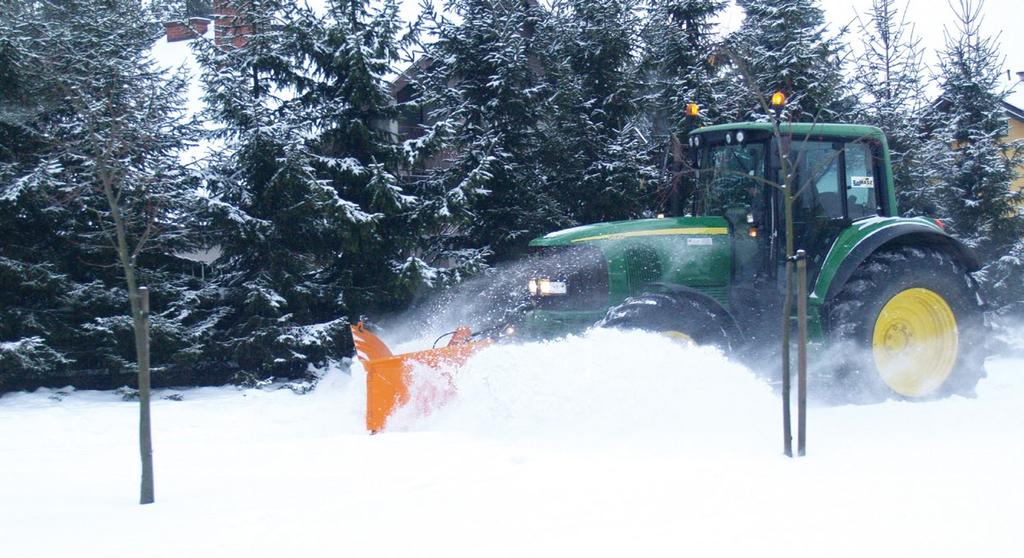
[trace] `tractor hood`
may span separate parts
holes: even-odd
[[[723,217],[675,217],[671,218],[646,219],[592,224],[549,233],[530,242],[530,246],[537,247],[560,246],[603,241],[609,241],[642,237],[692,236],[704,237],[729,234],[728,223]]]
[[[696,289],[726,305],[732,268],[733,237],[727,220],[721,217],[675,217],[594,224],[551,233],[530,242],[536,256],[536,294],[531,287],[538,309],[550,316],[559,311],[558,320],[578,311],[593,324],[593,311],[603,315],[608,307],[619,304],[627,298],[673,286]],[[542,284],[546,281],[558,289],[544,294]]]

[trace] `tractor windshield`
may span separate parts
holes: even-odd
[[[729,209],[750,208],[755,205],[763,189],[764,180],[766,144],[762,142],[750,142],[745,144],[728,144],[712,145],[702,150],[697,159],[697,186],[692,199],[692,214],[699,216],[723,216]]]

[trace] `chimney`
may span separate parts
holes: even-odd
[[[215,44],[219,46],[230,46],[236,48],[243,48],[247,42],[247,36],[253,33],[253,26],[245,20],[237,7],[243,0],[214,0],[213,4],[215,39]]]
[[[190,40],[204,34],[208,31],[210,20],[199,17],[190,17],[188,22],[178,21],[164,23],[166,36],[168,42],[177,42]]]
[[[1024,81],[1024,71],[1018,71],[1016,73],[1018,80],[1023,81]]]

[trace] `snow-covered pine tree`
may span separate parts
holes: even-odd
[[[642,103],[643,91],[636,45],[640,31],[639,4],[638,0],[556,0],[539,27],[538,44],[543,46],[541,59],[550,92],[544,131],[546,158],[542,161],[551,193],[575,224],[631,218],[654,206],[647,185],[656,176],[647,159],[648,141]]]
[[[314,137],[309,140],[309,149],[315,156],[313,164],[317,177],[328,182],[340,197],[373,214],[372,226],[350,226],[337,241],[342,249],[335,264],[321,280],[346,288],[346,302],[353,315],[371,309],[391,309],[405,300],[410,290],[432,282],[432,272],[419,266],[420,261],[411,256],[419,239],[411,218],[418,206],[418,199],[403,191],[399,183],[399,169],[403,161],[403,153],[388,125],[398,117],[398,109],[391,94],[389,81],[411,36],[403,34],[405,29],[396,0],[368,1],[328,0],[324,17],[317,17],[307,10],[306,17],[313,17],[313,40],[301,45],[302,52],[312,63],[314,81],[298,85],[296,101],[311,112]]]
[[[209,210],[223,255],[214,265],[217,275],[197,305],[212,340],[202,360],[237,370],[244,380],[272,375],[301,376],[312,366],[351,354],[351,342],[347,330],[350,316],[357,317],[371,305],[397,301],[401,276],[398,258],[415,233],[402,218],[412,202],[395,184],[397,156],[385,131],[393,111],[384,80],[397,56],[394,41],[399,28],[396,6],[389,1],[377,12],[368,0],[327,2],[326,13],[317,13],[292,0],[248,0],[230,3],[246,36],[232,44],[201,44],[199,57],[207,70],[206,99],[209,117],[223,125],[214,134],[226,146],[208,178]]]
[[[689,189],[685,163],[688,159],[686,136],[695,128],[715,121],[719,114],[718,101],[723,84],[715,65],[719,49],[715,20],[727,3],[721,0],[650,0],[643,32],[643,67],[651,121],[652,149],[653,160],[663,169],[662,190],[663,206],[677,210],[685,201],[686,193]],[[702,115],[698,118],[687,117],[684,112],[686,103],[697,103]]]
[[[934,151],[925,149],[924,120],[931,106],[925,91],[928,79],[919,37],[915,36],[913,25],[906,20],[906,14],[897,7],[895,0],[873,0],[870,10],[858,16],[858,44],[852,80],[857,91],[858,105],[854,121],[880,127],[886,133],[892,159],[892,168],[900,209],[906,215],[936,215],[940,213],[934,178],[935,162],[927,158]]]
[[[35,257],[44,243],[34,239],[38,221],[48,203],[29,189],[16,187],[16,182],[36,166],[45,141],[28,124],[45,103],[43,98],[32,98],[36,88],[26,73],[25,63],[34,33],[28,31],[35,14],[29,6],[15,4],[0,12],[0,234],[5,239],[0,245],[0,307],[0,390],[13,382],[50,373],[67,363],[66,349],[47,337],[57,323],[40,319],[48,306],[55,305],[65,287],[61,274]]]
[[[0,246],[0,331],[5,363],[0,369],[17,383],[62,381],[53,375],[86,370],[102,372],[90,382],[103,388],[134,373],[135,349],[125,287],[125,271],[154,286],[154,363],[168,363],[182,346],[184,334],[174,319],[161,314],[181,279],[169,254],[188,245],[181,224],[188,211],[189,179],[175,155],[190,135],[181,122],[182,78],[166,78],[147,57],[158,28],[137,2],[83,0],[71,3],[45,1],[14,4],[0,16],[0,42],[7,62],[0,121],[0,232],[5,240]],[[115,264],[116,227],[109,193],[114,196],[130,251],[127,269]]]
[[[441,160],[441,164],[425,171],[414,187],[424,202],[417,215],[433,235],[423,254],[433,261],[475,264],[491,251],[500,259],[512,256],[537,234],[566,225],[565,211],[553,197],[539,162],[543,131],[543,104],[547,95],[534,45],[540,8],[530,0],[449,0],[445,6],[459,21],[439,15],[429,2],[425,4],[426,32],[437,39],[424,46],[426,59],[411,76],[419,93],[415,101],[429,113],[429,124],[423,136],[409,142],[406,147],[414,161]]]
[[[841,45],[836,38],[827,34],[825,17],[816,0],[738,0],[737,4],[744,9],[745,18],[739,29],[728,37],[725,53],[731,63],[729,84],[722,99],[722,110],[730,120],[766,119],[759,95],[766,99],[776,90],[787,94],[786,119],[793,121],[840,121],[848,116],[850,101],[842,95]]]
[[[955,29],[947,30],[945,47],[939,54],[939,82],[941,93],[932,125],[933,137],[929,146],[938,162],[935,168],[943,219],[951,230],[975,251],[985,264],[981,273],[976,274],[989,298],[998,306],[1004,306],[1024,300],[1024,263],[1021,259],[1024,230],[1024,218],[1020,212],[1024,197],[1011,187],[1017,168],[1024,160],[1023,145],[1003,142],[1008,124],[1002,102],[1007,94],[1000,85],[1003,61],[997,40],[982,33],[980,27],[983,2],[961,0],[955,6]]]
[[[721,86],[714,64],[719,53],[715,20],[726,5],[725,0],[649,0],[649,6],[645,20],[643,34],[645,80],[650,90],[655,134],[675,133],[684,135],[698,125],[693,119],[685,116],[684,109],[687,103],[698,103],[706,121],[714,121],[718,115],[717,98],[722,93],[716,88]]]

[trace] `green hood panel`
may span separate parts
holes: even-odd
[[[537,247],[560,246],[589,242],[608,241],[632,238],[676,236],[696,235],[701,236],[728,235],[728,223],[723,217],[674,217],[672,218],[649,219],[601,223],[582,226],[549,233],[530,242],[530,246]]]
[[[658,289],[651,284],[664,283],[689,286],[704,291],[724,304],[728,301],[727,293],[731,269],[732,238],[727,220],[721,217],[675,217],[667,218],[601,223],[554,232],[534,240],[529,245],[535,248],[561,250],[565,247],[587,245],[601,252],[607,264],[609,305],[619,304],[628,297]]]

